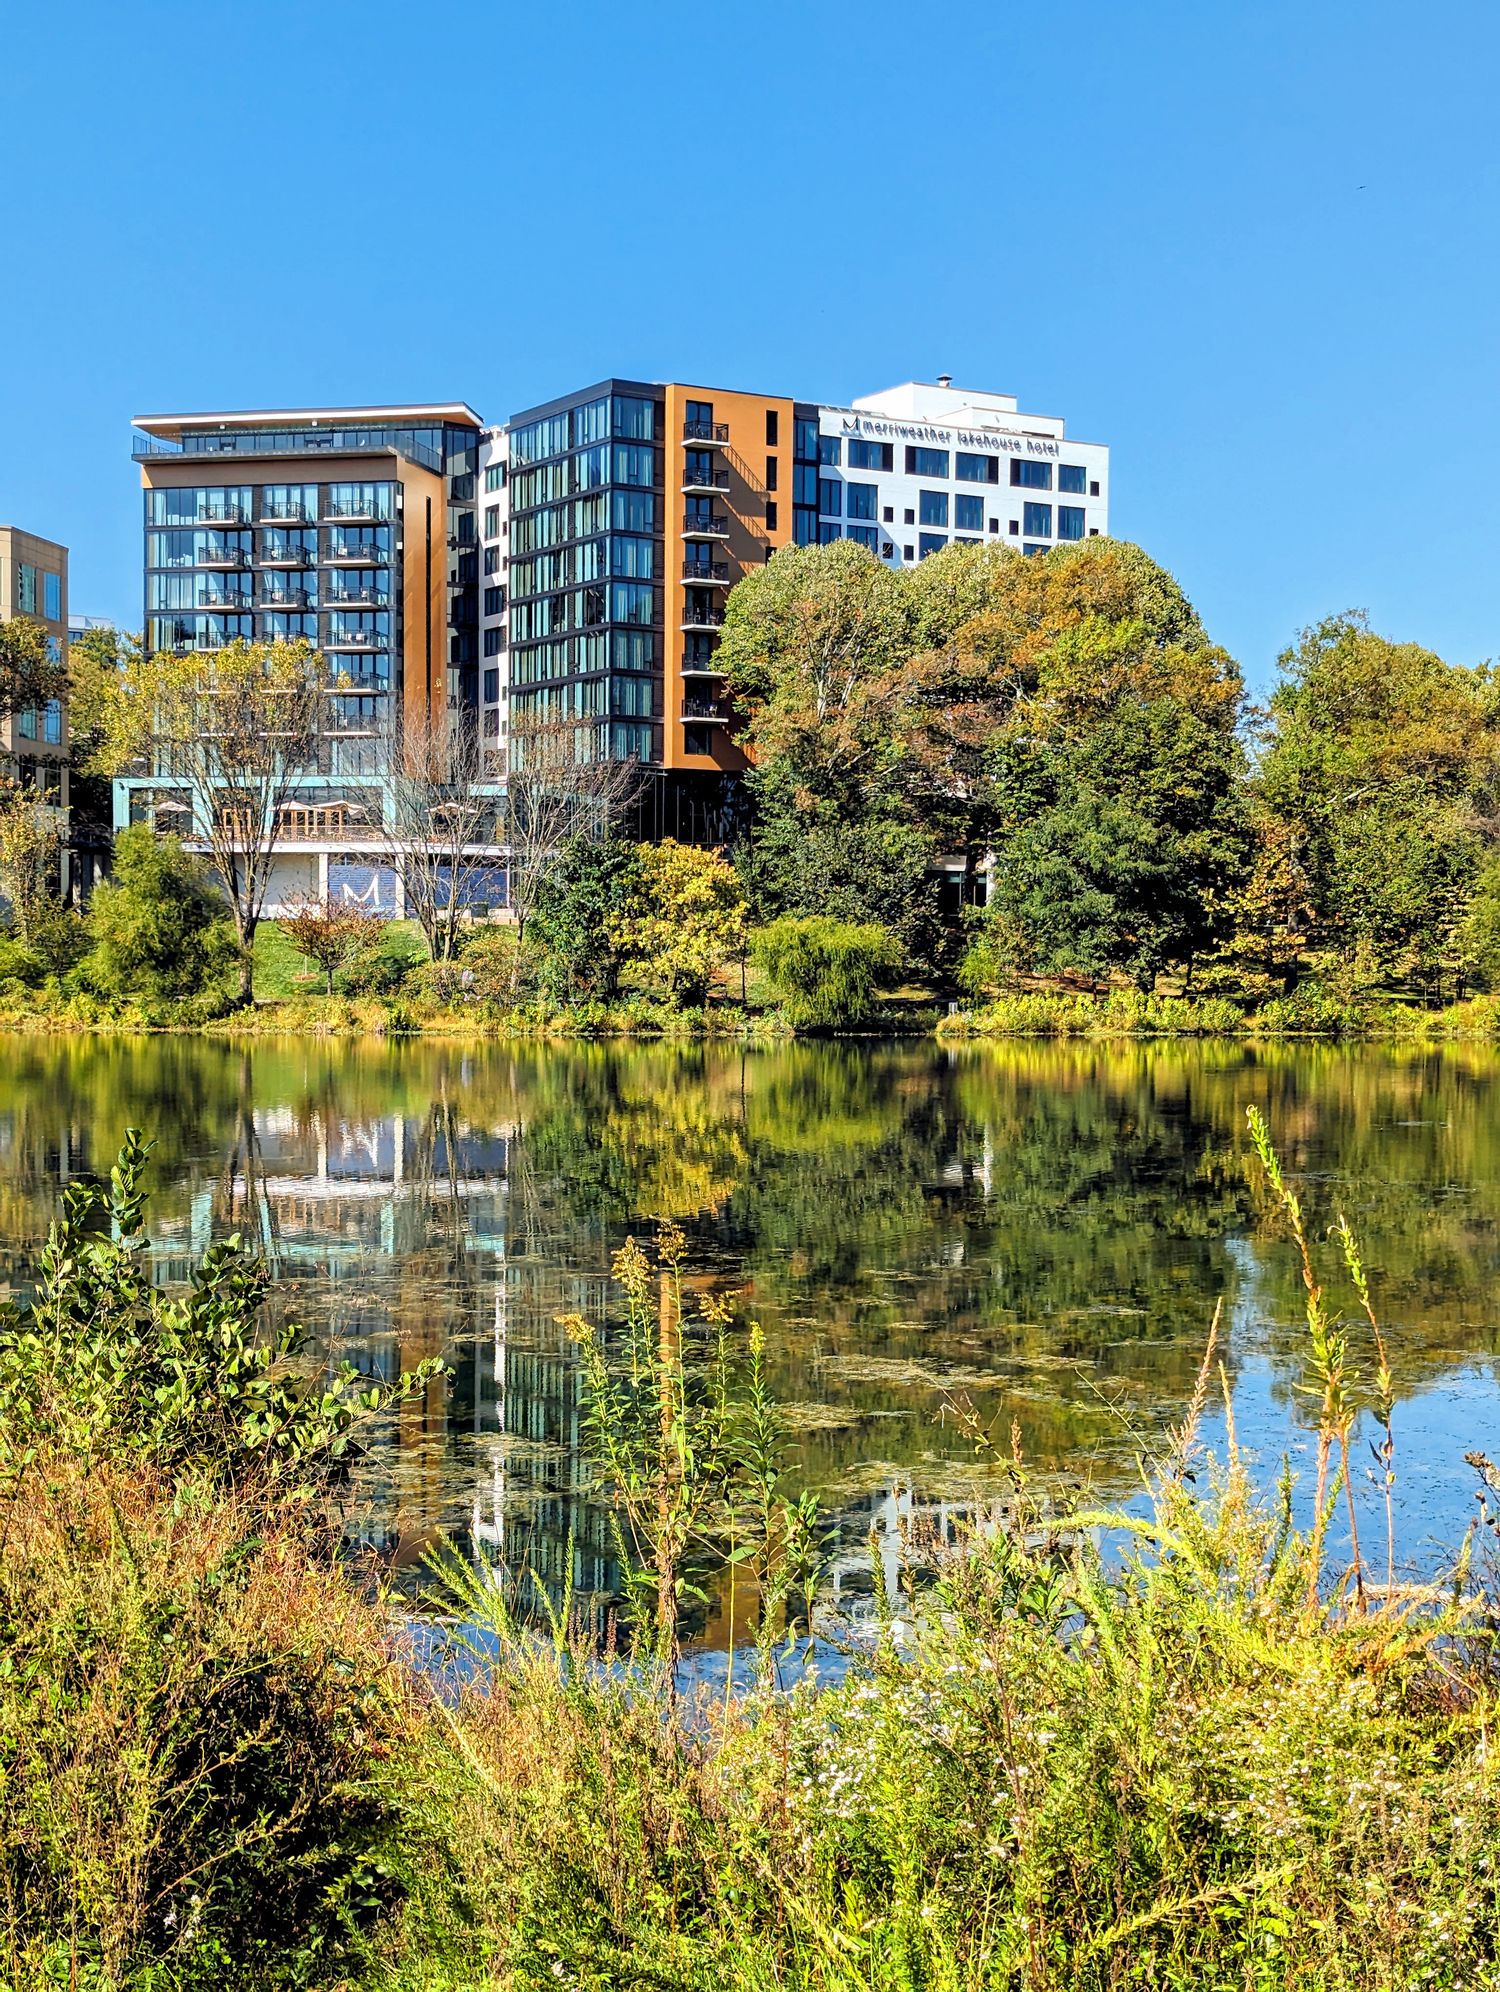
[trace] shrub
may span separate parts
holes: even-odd
[[[341,994],[353,997],[369,996],[389,1000],[400,996],[411,988],[416,973],[427,959],[425,944],[408,930],[396,929],[388,923],[375,923],[335,975],[335,989]]]
[[[558,865],[542,882],[526,931],[527,941],[537,946],[537,984],[548,995],[561,1001],[582,996],[610,1001],[617,993],[627,957],[620,941],[620,922],[630,912],[643,884],[642,846],[614,838],[598,841],[576,837],[565,847]]]
[[[893,935],[883,926],[842,921],[825,916],[785,917],[760,930],[752,937],[752,953],[758,967],[781,996],[784,1016],[795,1027],[835,1028],[866,1022],[875,1011],[880,990],[902,969],[902,953]]]
[[[525,941],[514,924],[488,924],[473,928],[463,937],[459,965],[470,977],[469,986],[475,1001],[494,1007],[508,1006],[525,1001],[537,988],[537,957],[530,941],[530,927]]]
[[[336,971],[364,951],[380,947],[383,938],[380,917],[352,903],[331,900],[326,906],[316,901],[301,904],[283,917],[282,925],[293,948],[324,973],[326,993],[332,995]]]
[[[145,1235],[147,1143],[129,1129],[107,1186],[75,1181],[64,1193],[62,1218],[51,1229],[34,1300],[0,1304],[0,1467],[17,1471],[40,1448],[60,1449],[77,1458],[143,1460],[165,1476],[201,1485],[278,1490],[308,1486],[326,1489],[343,1472],[359,1427],[442,1371],[441,1363],[426,1363],[391,1386],[369,1385],[349,1365],[327,1378],[308,1357],[309,1332],[293,1321],[268,1339],[258,1330],[270,1276],[236,1236],[208,1248],[185,1295],[170,1297],[153,1285]]]
[[[221,894],[206,863],[186,851],[176,836],[158,836],[148,825],[135,825],[121,832],[115,843],[112,876],[95,887],[86,918],[92,949],[80,972],[87,986],[100,994],[159,1001],[221,994],[225,1008],[231,1003],[239,967],[239,949]]]

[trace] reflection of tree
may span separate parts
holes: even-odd
[[[693,1267],[746,1296],[766,1328],[773,1387],[795,1409],[807,1476],[855,1499],[898,1478],[938,1492],[970,1473],[960,1441],[936,1420],[946,1390],[964,1390],[984,1415],[1018,1416],[1032,1458],[1076,1465],[1099,1453],[1108,1472],[1131,1451],[1126,1424],[1157,1431],[1189,1391],[1212,1301],[1222,1292],[1239,1327],[1229,1360],[1252,1343],[1287,1394],[1301,1364],[1297,1271],[1244,1160],[1243,1108],[1259,1105],[1305,1195],[1315,1235],[1341,1206],[1360,1230],[1404,1393],[1440,1374],[1456,1351],[1494,1351],[1491,1292],[1500,1234],[1500,1103],[1489,1052],[1173,1045],[799,1043],[751,1054],[734,1047],[12,1038],[0,1098],[0,1272],[30,1277],[64,1177],[106,1167],[127,1123],[155,1135],[159,1272],[177,1278],[210,1233],[238,1226],[274,1247],[283,1296],[336,1349],[381,1375],[439,1352],[456,1368],[454,1388],[408,1405],[394,1445],[368,1471],[370,1533],[388,1546],[420,1544],[440,1526],[537,1565],[557,1585],[571,1527],[578,1583],[596,1583],[603,1551],[575,1500],[576,1372],[556,1317],[576,1310],[607,1321],[609,1253],[657,1214],[686,1223]]]

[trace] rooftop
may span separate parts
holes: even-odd
[[[425,426],[444,422],[481,429],[481,417],[464,402],[455,401],[435,404],[389,404],[315,408],[214,411],[139,416],[132,419],[132,426],[150,435],[171,441],[180,441],[184,433],[216,428],[324,427]]]

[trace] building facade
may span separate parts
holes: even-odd
[[[144,639],[148,652],[212,652],[234,641],[307,640],[328,660],[328,700],[318,757],[290,806],[272,904],[327,893],[329,859],[352,875],[339,881],[364,903],[396,911],[393,887],[371,864],[370,847],[383,802],[378,766],[397,713],[425,722],[476,705],[478,693],[478,550],[476,488],[482,424],[466,403],[449,403],[136,417],[134,451],[143,489]],[[142,820],[190,830],[167,770],[146,769],[115,784],[115,827]]]
[[[325,795],[367,775],[390,709],[471,713],[496,780],[518,765],[531,726],[572,721],[586,753],[639,762],[648,772],[642,834],[725,835],[744,761],[716,656],[732,586],[783,546],[852,538],[892,567],[907,566],[952,543],[1000,542],[1030,555],[1108,531],[1108,448],[1068,439],[1062,419],[1023,413],[1015,397],[913,382],[840,406],[694,384],[608,378],[487,425],[464,404],[139,418],[136,452],[143,482],[147,647],[209,651],[236,637],[304,636],[330,660],[330,743],[320,781]],[[146,781],[118,786],[116,823],[148,815],[156,804]],[[308,852],[337,842],[356,818],[330,814]]]
[[[55,661],[66,665],[69,628],[67,547],[16,527],[0,525],[0,622],[21,616],[41,625]],[[43,706],[0,715],[0,773],[36,792],[42,805],[59,813],[61,827],[66,830],[71,799],[70,746],[66,701],[58,698]],[[66,893],[70,885],[68,852],[63,850],[61,888]]]

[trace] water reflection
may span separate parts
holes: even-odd
[[[959,1392],[1004,1429],[1015,1419],[1036,1462],[1116,1487],[1187,1400],[1215,1299],[1225,1297],[1230,1373],[1246,1375],[1249,1435],[1270,1453],[1299,1444],[1297,1272],[1247,1166],[1242,1110],[1261,1106],[1321,1228],[1341,1206],[1362,1234],[1408,1413],[1402,1442],[1427,1527],[1456,1536],[1465,1500],[1453,1448],[1498,1443],[1493,1292],[1500,1197],[1500,1099],[1489,1052],[1216,1046],[794,1045],[757,1053],[707,1048],[7,1040],[0,1049],[0,1284],[29,1280],[61,1182],[106,1166],[125,1124],[155,1133],[159,1184],[153,1227],[157,1277],[180,1281],[210,1238],[237,1229],[255,1238],[282,1281],[279,1305],[301,1312],[330,1347],[380,1376],[441,1353],[456,1377],[409,1404],[362,1490],[365,1537],[407,1565],[443,1529],[483,1556],[532,1565],[553,1594],[612,1586],[607,1530],[577,1498],[578,1374],[558,1316],[608,1317],[610,1252],[656,1214],[683,1220],[700,1276],[741,1287],[766,1329],[772,1381],[792,1417],[805,1474],[841,1512],[848,1544],[893,1527],[905,1507],[984,1496],[969,1449],[940,1409]],[[1462,1373],[1468,1426],[1456,1432],[1445,1381]]]

